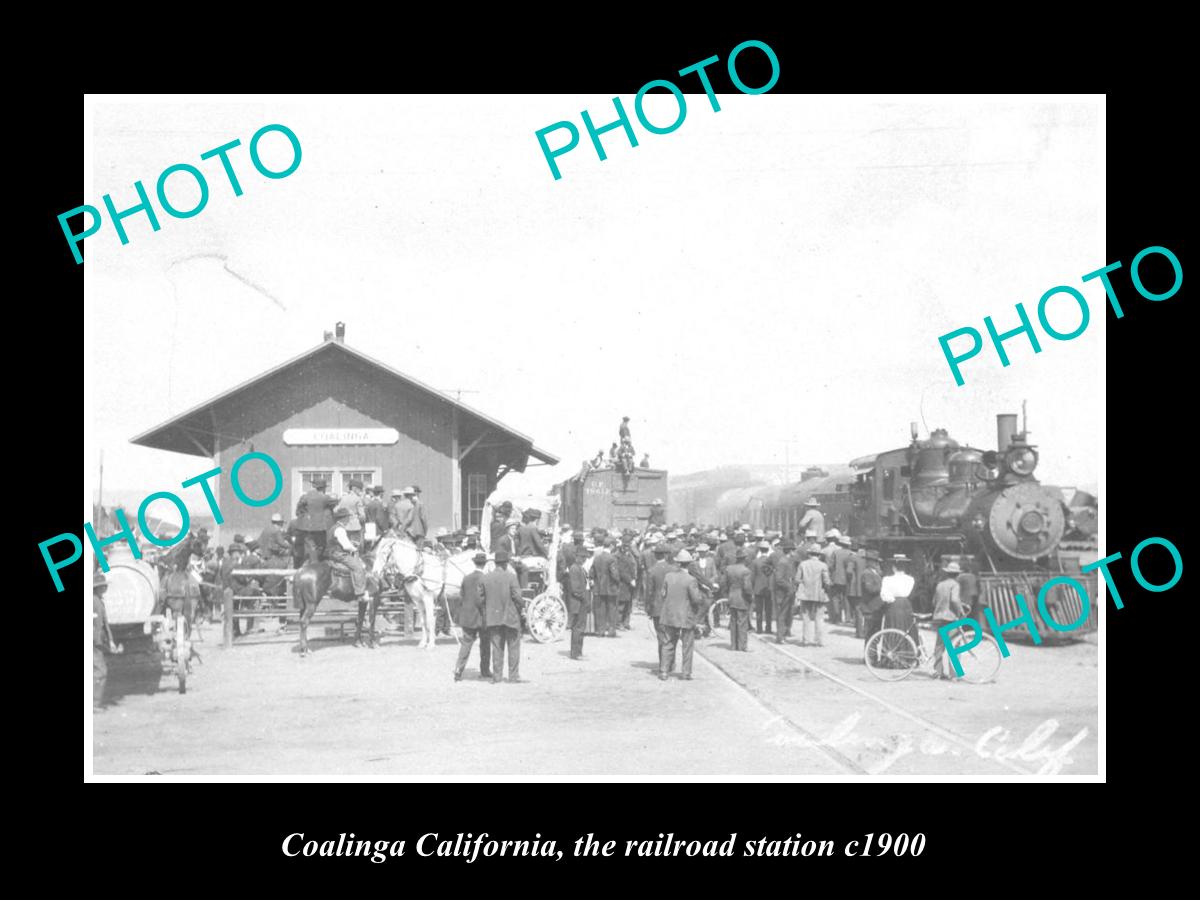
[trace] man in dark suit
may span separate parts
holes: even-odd
[[[493,684],[500,682],[504,663],[506,646],[508,651],[508,682],[520,683],[519,671],[521,628],[522,595],[516,575],[509,567],[510,555],[507,550],[501,549],[495,553],[496,569],[483,575],[482,580],[485,602],[485,623],[491,635],[491,668]]]
[[[482,551],[475,554],[473,558],[475,569],[466,575],[461,586],[461,597],[458,623],[463,635],[454,672],[454,681],[460,681],[477,637],[480,644],[480,679],[490,678],[491,637],[486,628],[486,608],[485,595],[482,583],[487,556]]]
[[[728,599],[730,614],[731,651],[748,651],[749,612],[753,594],[751,570],[745,565],[746,551],[740,548],[736,553],[735,563],[727,567],[722,577],[722,592]]]
[[[367,523],[374,523],[374,529],[375,533],[372,545],[387,532],[391,525],[386,503],[384,501],[384,487],[380,485],[373,485],[371,489],[371,499],[365,504],[364,511],[365,519],[364,528]]]
[[[776,617],[776,643],[782,644],[790,635],[793,619],[793,608],[795,589],[796,562],[792,554],[796,545],[790,540],[784,540],[781,544],[782,555],[772,568],[771,581],[771,589]]]
[[[881,598],[882,577],[879,553],[872,549],[864,551],[864,566],[859,581],[861,596],[860,609],[863,615],[864,623],[863,635],[866,641],[883,628],[884,603]]]
[[[660,616],[662,600],[662,591],[666,575],[670,568],[670,564],[667,560],[667,547],[664,541],[656,541],[653,547],[655,562],[647,573],[648,587],[648,596],[646,612],[653,622],[659,643],[660,656],[664,635],[660,622]]]
[[[591,596],[587,573],[583,567],[583,560],[586,555],[586,549],[577,555],[572,552],[568,567],[565,591],[571,637],[570,658],[574,660],[581,659],[587,618],[591,608]]]
[[[605,536],[602,549],[595,554],[591,571],[595,601],[595,629],[597,634],[608,637],[615,637],[615,614],[616,598],[619,588],[620,574],[616,558],[612,554],[613,539]]]
[[[773,565],[769,555],[770,546],[765,540],[755,546],[756,555],[750,558],[749,567],[752,578],[752,594],[754,598],[755,616],[755,633],[772,633],[772,623],[774,618],[771,579]]]
[[[662,588],[662,604],[660,612],[660,622],[664,634],[660,654],[659,680],[666,680],[674,667],[676,645],[682,641],[683,651],[681,671],[684,680],[691,680],[696,616],[703,602],[703,596],[696,578],[687,571],[693,557],[685,550],[680,550],[674,560],[676,564],[667,571]]]
[[[616,609],[616,618],[620,628],[630,630],[630,620],[637,580],[638,559],[633,550],[630,535],[622,537],[621,545],[618,549],[616,555],[619,579]]]
[[[323,478],[317,477],[312,480],[312,489],[303,494],[297,506],[297,517],[293,527],[299,533],[304,545],[305,557],[310,564],[317,564],[325,550],[327,532],[335,525],[332,510],[336,505],[336,501],[324,493],[326,484]]]

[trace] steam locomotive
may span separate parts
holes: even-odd
[[[959,444],[943,429],[935,429],[926,440],[919,440],[915,422],[909,446],[851,460],[845,472],[831,473],[810,468],[800,482],[783,487],[765,487],[727,491],[717,499],[716,514],[721,526],[737,521],[790,533],[796,530],[806,501],[814,497],[820,504],[828,528],[839,528],[884,557],[901,552],[910,558],[917,585],[911,601],[918,612],[929,612],[937,571],[945,562],[973,559],[980,575],[981,589],[999,624],[1021,616],[1016,595],[1023,595],[1040,637],[1053,638],[1062,633],[1047,625],[1037,608],[1038,593],[1049,578],[1065,574],[1084,584],[1091,602],[1086,603],[1069,584],[1057,583],[1047,592],[1046,610],[1060,627],[1080,622],[1070,633],[1071,637],[1096,628],[1096,573],[1079,573],[1079,555],[1059,552],[1071,513],[1060,489],[1040,484],[1034,474],[1040,457],[1024,431],[1017,432],[1017,415],[997,415],[997,450],[984,450]]]

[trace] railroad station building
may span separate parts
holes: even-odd
[[[439,526],[451,530],[479,524],[485,500],[507,473],[536,465],[556,465],[559,459],[534,445],[529,437],[345,344],[345,325],[339,322],[320,344],[130,439],[133,444],[208,458],[223,471],[219,479],[209,480],[224,519],[214,539],[225,544],[237,533],[255,537],[275,512],[290,521],[300,497],[319,475],[327,481],[327,492],[335,496],[347,492],[349,479],[360,478],[367,487],[381,483],[387,491],[413,484],[420,486],[431,535]],[[278,464],[285,480],[282,492],[270,506],[252,507],[236,500],[229,480],[230,466],[242,455],[253,452],[268,453]],[[265,498],[275,485],[266,463],[248,462],[239,473],[239,484],[248,497]]]

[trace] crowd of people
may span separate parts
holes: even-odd
[[[853,625],[855,636],[865,641],[884,628],[895,628],[918,638],[911,598],[916,582],[909,557],[898,553],[886,558],[835,528],[826,529],[818,501],[811,500],[795,534],[761,530],[736,522],[726,528],[700,525],[649,525],[643,532],[595,530],[589,534],[565,529],[555,569],[567,605],[572,638],[571,658],[580,658],[589,616],[593,624],[590,633],[609,638],[629,627],[629,614],[636,599],[653,622],[659,643],[658,678],[666,680],[673,671],[678,647],[682,646],[681,675],[690,681],[695,635],[709,633],[709,609],[717,600],[727,600],[731,650],[747,652],[751,631],[784,644],[797,630],[800,646],[824,646],[825,624]],[[970,561],[965,572],[957,561],[944,564],[933,596],[935,625],[969,615],[981,619],[984,599]],[[941,654],[935,654],[936,673],[943,678]]]

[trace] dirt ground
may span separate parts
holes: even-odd
[[[823,649],[784,645],[790,656],[752,636],[749,653],[733,653],[724,638],[698,641],[693,681],[654,678],[657,649],[645,619],[635,612],[632,629],[615,639],[587,637],[582,661],[569,660],[567,643],[522,642],[520,674],[527,683],[494,685],[479,679],[477,646],[462,683],[451,680],[457,644],[444,636],[430,650],[390,633],[376,650],[354,648],[348,641],[316,640],[312,657],[300,658],[293,634],[261,636],[222,650],[219,627],[207,627],[187,694],[181,696],[144,645],[131,644],[123,656],[109,658],[110,673],[103,706],[93,717],[93,762],[96,775],[275,776],[302,774],[429,778],[486,774],[569,780],[639,778],[678,780],[681,769],[703,780],[739,775],[766,780],[863,775],[1008,778],[1024,773],[1097,774],[1097,649],[1094,639],[1057,647],[1012,646],[994,684],[936,682],[920,672],[899,683],[878,682],[862,664],[862,645],[848,628],[832,628]]]

